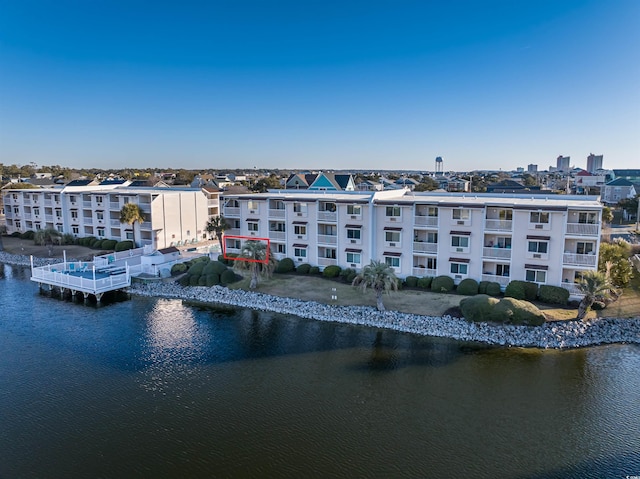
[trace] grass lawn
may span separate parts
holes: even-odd
[[[640,272],[636,270],[628,286],[624,289],[621,297],[615,302],[611,304],[604,310],[598,312],[598,317],[616,317],[621,318],[636,317],[640,316]]]

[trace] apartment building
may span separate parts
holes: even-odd
[[[399,277],[450,275],[458,283],[465,278],[498,282],[504,287],[512,280],[524,280],[564,287],[572,293],[577,293],[574,283],[584,271],[597,269],[602,206],[595,197],[558,195],[416,193],[406,190],[367,192],[320,192],[281,190],[260,194],[224,195],[222,212],[232,226],[226,234],[270,238],[272,253],[279,259],[290,256],[296,264],[307,263],[323,268],[330,265],[360,269],[374,259],[384,261],[393,267]],[[228,252],[238,252],[242,242],[232,237],[225,245]]]
[[[92,186],[70,186],[55,189],[3,190],[7,233],[50,228],[79,237],[93,236],[106,239],[133,240],[139,245],[151,245],[157,249],[171,246],[195,243],[208,238],[204,227],[211,216],[219,214],[219,192],[215,189],[132,187],[121,185],[96,185]],[[145,216],[145,222],[132,224],[120,223],[120,211],[126,203],[138,203]]]

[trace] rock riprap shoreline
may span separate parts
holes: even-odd
[[[563,349],[615,343],[631,343],[640,344],[640,317],[632,319],[603,318],[586,321],[569,321],[548,323],[539,327],[470,323],[465,320],[451,317],[435,317],[390,311],[380,312],[369,306],[338,306],[267,295],[263,293],[229,289],[221,286],[207,287],[184,287],[176,283],[136,283],[129,289],[132,294],[143,296],[171,298],[208,303],[215,303],[294,315],[303,318],[389,329],[421,335],[441,337],[505,346]]]

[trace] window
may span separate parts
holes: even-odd
[[[42,230],[41,229],[41,225],[38,223],[36,223],[35,226],[36,231]]]
[[[130,199],[128,198],[130,197],[123,197],[123,202],[124,204],[128,204]]]
[[[294,202],[293,207],[293,211],[296,213],[301,213],[306,214],[307,212],[307,203],[302,203]]]
[[[13,211],[15,215],[19,215],[19,208],[17,207],[15,207],[14,206]]]
[[[400,217],[401,215],[401,208],[398,206],[387,206],[386,209],[386,217]]]
[[[549,222],[549,213],[547,212],[531,212],[530,215],[530,223],[543,223],[548,224]]]
[[[247,206],[249,210],[258,211],[259,207],[259,203],[258,202],[253,200],[249,200],[247,203]]]
[[[299,247],[295,247],[294,250],[294,255],[295,257],[306,258],[307,254],[307,249],[305,248]]]
[[[436,207],[428,207],[427,210],[427,216],[432,217],[437,217],[438,215],[438,208]]]
[[[240,220],[234,219],[236,220],[232,220],[232,228],[235,229],[240,229]]]
[[[275,245],[276,249],[276,253],[282,254],[286,254],[286,246],[287,245],[278,243],[276,244]]]
[[[542,284],[546,282],[546,271],[543,270],[527,269],[525,271],[525,280],[529,282],[542,283]]]
[[[325,204],[321,204],[321,206],[320,211],[333,212],[337,211],[336,210],[336,204],[334,203],[323,203]]]
[[[361,239],[361,230],[359,229],[347,229],[347,237],[348,239],[359,240]]]
[[[511,221],[512,219],[513,211],[511,210],[499,210],[499,214],[498,216],[500,220]]]
[[[393,268],[399,268],[400,266],[400,259],[399,257],[389,256],[385,256],[385,263],[389,266]]]
[[[528,244],[528,252],[533,253],[545,253],[545,255],[548,251],[548,242],[546,241],[529,241]]]
[[[98,236],[100,237],[104,237],[105,235],[105,230],[103,228],[99,228],[97,231]]]
[[[248,231],[252,232],[256,232],[259,230],[259,226],[257,222],[249,222],[247,223]]]
[[[433,257],[430,257],[425,260],[427,261],[426,268],[429,269],[436,270],[437,268],[437,259]]]
[[[452,247],[461,248],[468,248],[469,246],[469,237],[467,236],[452,236],[451,241],[451,245]]]
[[[360,216],[361,214],[361,206],[359,205],[347,205],[347,214],[349,215]]]
[[[451,263],[451,267],[450,270],[452,274],[466,275],[468,270],[468,265],[464,263]]]
[[[18,220],[15,221],[15,226],[17,230],[20,230],[21,226],[21,222]]]
[[[56,209],[55,211],[55,215],[57,219],[61,218],[62,214],[61,215],[61,211],[60,209]]]
[[[594,250],[594,244],[591,242],[577,242],[577,246],[576,251],[577,254],[588,254],[593,252]]]
[[[71,210],[71,217],[72,219],[76,219],[78,218],[78,214],[77,210]]]
[[[95,201],[98,203],[102,203],[103,201],[103,196],[98,195],[98,196],[95,197]]]
[[[126,234],[126,239],[131,240],[133,240],[133,232],[129,231],[127,231]]]
[[[79,234],[79,227],[75,226],[73,226],[72,229],[72,234],[76,235]]]
[[[282,222],[271,222],[270,225],[270,231],[283,232],[285,232],[285,224]]]
[[[99,220],[103,220],[104,218],[104,213],[102,212],[96,212],[96,218]]]
[[[294,234],[297,235],[306,235],[306,225],[294,225]]]
[[[596,224],[597,214],[594,212],[581,212],[578,216],[578,223],[587,224]]]
[[[281,200],[274,200],[276,201],[272,202],[272,208],[278,210],[283,210],[285,209],[285,205],[283,201]],[[255,208],[251,208],[249,209],[253,209]]]
[[[59,202],[59,195],[57,194],[56,193],[53,197],[53,198],[55,202]]]
[[[496,267],[496,275],[499,276],[510,276],[510,265],[497,264]]]
[[[399,243],[400,241],[400,232],[396,231],[385,231],[385,240],[386,242]]]
[[[346,257],[347,255],[347,263],[354,264],[359,264],[361,261],[361,253],[351,252],[347,252]]]
[[[59,233],[63,233],[63,226],[61,225],[57,225],[57,230]]]
[[[429,243],[437,243],[438,241],[438,233],[436,232],[428,232],[426,235],[426,242]]]
[[[456,209],[452,210],[452,218],[455,220],[469,220],[470,218],[470,210],[468,209]]]
[[[337,258],[336,254],[336,250],[334,249],[329,248],[325,248],[324,253],[324,258],[331,259],[335,259]]]
[[[40,207],[34,207],[33,209],[33,213],[35,216],[39,216],[40,213],[39,208]]]

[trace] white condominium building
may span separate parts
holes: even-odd
[[[359,270],[373,260],[381,260],[393,267],[399,277],[449,275],[458,283],[465,278],[498,282],[503,288],[512,280],[523,280],[564,287],[573,293],[577,292],[574,283],[584,271],[597,269],[602,207],[595,196],[537,195],[415,193],[405,190],[370,192],[321,192],[276,190],[268,193],[224,196],[222,211],[230,226],[227,235],[270,238],[272,252],[279,259],[290,256],[296,264],[307,263],[323,268],[332,265]],[[228,238],[225,246],[228,252],[239,252],[241,240]]]
[[[151,245],[157,249],[195,243],[207,238],[205,227],[209,218],[219,214],[219,200],[217,190],[212,189],[133,187],[118,185],[100,185],[96,186],[70,186],[66,188],[3,190],[7,233],[51,228],[80,237],[94,236],[102,239],[133,240],[139,245]],[[120,222],[120,211],[126,203],[139,204],[146,221],[132,225]]]

